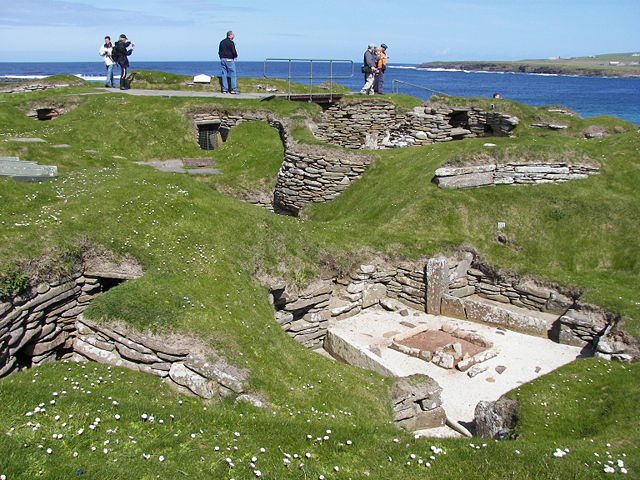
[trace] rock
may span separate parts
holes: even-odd
[[[466,315],[463,302],[460,298],[445,294],[442,297],[440,314],[444,316],[453,318],[466,319]]]
[[[513,330],[540,335],[547,335],[547,329],[546,321],[542,318],[510,310],[487,302],[476,297],[468,297],[463,300],[467,319],[473,321],[493,324],[503,326]]]
[[[488,367],[484,365],[477,364],[467,370],[467,375],[471,378],[472,378],[486,371]]]
[[[200,397],[207,399],[210,399],[218,395],[219,388],[217,383],[210,380],[187,368],[184,364],[176,362],[172,364],[171,368],[169,372],[169,377],[177,384],[187,388],[192,392]]]
[[[448,369],[453,369],[455,365],[455,358],[453,354],[447,353],[439,350],[435,352],[432,358],[432,363],[443,368]]]
[[[442,177],[435,177],[435,183],[441,188],[450,188],[454,189],[459,188],[476,187],[488,185],[492,185],[494,178],[494,172],[487,172],[485,173],[473,173]]]
[[[500,365],[495,367],[495,371],[499,374],[501,374],[505,371],[507,367],[505,366]]]
[[[379,303],[381,299],[386,298],[387,290],[386,286],[380,283],[376,283],[371,285],[366,285],[363,290],[362,304],[362,308],[368,308],[375,305]]]
[[[383,297],[385,298],[380,299],[380,304],[385,310],[390,311],[396,311],[400,309],[402,307],[396,301],[387,297]]]
[[[441,304],[443,295],[448,294],[449,282],[449,269],[447,259],[442,257],[428,259],[426,267],[426,280],[427,288],[426,299],[427,313],[437,315],[441,313]]]
[[[396,423],[401,428],[407,431],[413,431],[440,427],[446,424],[446,414],[442,406],[429,411],[420,411],[414,416]]]
[[[243,402],[248,403],[252,405],[257,408],[266,408],[269,406],[257,397],[253,395],[247,394],[241,394],[236,398],[235,402],[238,403]]]
[[[516,400],[508,399],[503,397],[494,402],[480,401],[475,408],[475,423],[476,435],[483,438],[498,439],[510,439],[515,438],[513,430],[517,425],[519,404]]]

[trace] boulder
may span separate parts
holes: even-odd
[[[482,401],[478,403],[475,409],[475,425],[476,435],[483,438],[498,439],[512,439],[517,437],[512,431],[517,425],[519,404],[516,400],[508,399],[503,397],[494,402]]]

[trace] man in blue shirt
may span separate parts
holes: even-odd
[[[228,31],[225,39],[220,42],[218,54],[221,62],[221,89],[222,93],[226,93],[237,94],[237,84],[235,60],[238,56],[233,39],[235,38],[233,31]]]

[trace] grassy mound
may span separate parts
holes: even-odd
[[[640,307],[637,303],[639,249],[636,234],[640,213],[637,191],[640,141],[636,132],[582,141],[562,134],[494,141],[503,150],[575,151],[595,159],[603,168],[599,176],[566,184],[451,191],[439,189],[430,182],[436,168],[452,159],[482,151],[482,139],[416,148],[373,152],[378,159],[355,185],[332,202],[307,208],[306,219],[280,217],[225,195],[270,188],[281,161],[283,147],[276,131],[259,121],[234,128],[221,150],[201,151],[187,119],[188,112],[206,109],[265,109],[300,120],[319,111],[318,106],[277,100],[272,102],[132,97],[116,93],[80,97],[78,108],[50,123],[28,119],[19,107],[35,99],[56,98],[61,92],[8,95],[0,105],[1,137],[39,136],[49,144],[0,142],[0,154],[59,166],[60,177],[38,185],[0,178],[0,270],[11,288],[22,288],[26,272],[32,280],[66,274],[87,248],[102,248],[139,259],[146,272],[142,278],[119,285],[95,300],[86,314],[97,321],[122,320],[139,329],[195,333],[234,364],[251,369],[251,389],[264,393],[272,406],[264,411],[231,402],[214,406],[176,395],[154,377],[109,367],[60,363],[22,372],[0,381],[0,432],[0,474],[10,478],[60,478],[80,473],[89,478],[167,478],[252,478],[259,469],[263,478],[474,478],[600,478],[608,460],[635,475],[638,470],[638,368],[583,359],[513,393],[523,402],[519,441],[502,443],[461,440],[416,440],[390,426],[389,380],[315,355],[291,340],[274,322],[266,290],[254,281],[258,271],[302,284],[319,274],[321,261],[350,266],[375,251],[396,258],[430,255],[470,243],[495,265],[581,288],[589,300],[621,313],[631,334],[640,331]],[[133,161],[212,156],[223,175],[202,178],[163,173]],[[506,221],[507,245],[494,241],[497,221]],[[554,457],[555,448],[570,450],[563,458]],[[519,106],[526,115],[534,116],[537,109]],[[72,145],[66,149],[51,149],[58,142]]]

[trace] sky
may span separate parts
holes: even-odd
[[[49,62],[100,61],[97,52],[106,34],[114,38],[123,33],[136,44],[135,61],[200,61],[217,60],[217,45],[229,29],[235,31],[239,60],[256,61],[273,58],[360,60],[368,43],[387,43],[391,63],[415,64],[430,61],[481,60],[512,60],[579,56],[640,51],[640,0],[325,0],[317,1],[283,0],[257,1],[239,0],[135,0],[114,2],[91,0],[0,0],[0,62]]]

